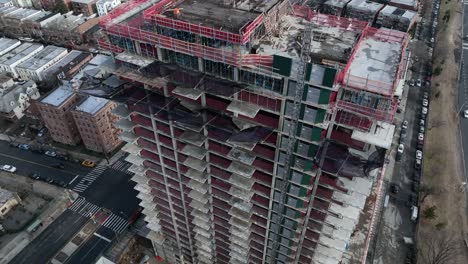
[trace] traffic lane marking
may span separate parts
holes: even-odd
[[[76,173],[58,169],[53,167],[41,164],[33,161],[22,159],[17,157],[11,156],[1,153],[0,152],[0,156],[9,157],[7,158],[15,159],[20,161],[29,163],[41,166],[46,168],[51,169],[62,172],[63,173],[74,175],[76,175]]]

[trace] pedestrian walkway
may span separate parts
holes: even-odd
[[[128,169],[132,164],[127,162],[123,160],[118,160],[110,167],[113,169],[124,172],[128,174],[132,174],[132,172],[128,171]]]
[[[103,226],[113,231],[117,234],[121,233],[126,229],[129,224],[128,221],[121,217],[112,213],[106,220],[103,224]]]
[[[72,203],[69,207],[68,209],[77,213],[85,217],[91,218],[93,216],[97,213],[102,210],[102,208],[92,203],[88,202],[85,198],[81,197],[80,197]]]
[[[79,193],[83,192],[98,178],[99,178],[106,169],[106,168],[107,167],[98,165],[84,177],[83,177],[77,185],[72,188],[72,190]]]

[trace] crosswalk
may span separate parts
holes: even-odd
[[[104,221],[103,226],[112,230],[116,233],[121,233],[126,229],[129,224],[128,221],[121,217],[113,213]]]
[[[132,164],[128,162],[122,160],[118,160],[110,167],[116,170],[118,170],[124,172],[128,174],[132,174],[132,172],[128,171],[128,169]]]
[[[91,171],[84,177],[83,177],[77,185],[72,188],[73,191],[80,193],[85,191],[97,178],[101,176],[101,175],[106,169],[106,167],[104,166],[99,166],[99,165],[96,167]]]
[[[103,208],[88,201],[84,198],[80,196],[68,207],[68,209],[81,215],[87,218],[91,218],[99,212],[103,212],[104,210]],[[109,229],[118,234],[123,232],[129,225],[128,221],[121,217],[113,213],[111,213],[106,219],[103,223],[103,226]]]
[[[464,5],[468,5],[468,0],[465,0],[463,1]]]
[[[97,213],[102,210],[102,208],[94,204],[87,201],[86,200],[86,199],[82,197],[78,197],[68,208],[68,209],[77,213],[85,217],[89,218],[93,216]]]
[[[464,50],[465,49],[468,49],[468,43],[466,43],[464,42],[462,46]]]

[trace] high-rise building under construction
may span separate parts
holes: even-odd
[[[103,36],[98,42],[102,48],[113,52],[116,65],[113,71],[122,78],[138,84],[123,91],[115,97],[123,103],[113,111],[123,118],[116,124],[125,131],[119,136],[128,143],[125,147],[134,177],[151,239],[158,256],[171,263],[339,263],[349,248],[352,235],[359,224],[372,189],[378,190],[386,151],[391,145],[394,131],[393,118],[398,106],[397,96],[401,91],[407,35],[394,30],[373,28],[366,22],[314,13],[308,7],[292,5],[288,1],[276,0],[178,0],[134,0],[121,5],[101,20]]]

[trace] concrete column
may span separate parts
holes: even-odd
[[[203,60],[202,58],[198,58],[198,69],[200,72],[204,72],[204,67]]]
[[[163,52],[161,48],[157,47],[157,57],[159,61],[163,61],[163,59],[162,52]]]

